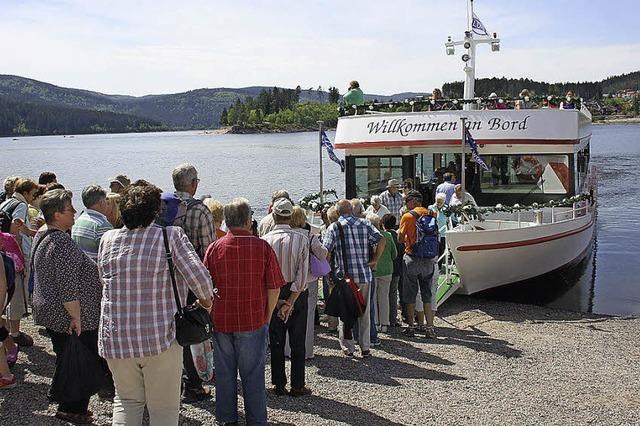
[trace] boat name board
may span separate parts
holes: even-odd
[[[341,119],[338,126],[336,138],[337,143],[346,144],[380,140],[396,141],[400,139],[413,140],[445,140],[461,139],[461,114],[427,114],[413,113],[397,115],[349,117],[348,119]],[[477,111],[466,114],[466,125],[476,140],[483,139],[578,139],[578,121],[576,115],[568,116],[562,111],[535,110],[521,111],[512,110],[507,112],[485,111]]]
[[[413,123],[404,118],[399,119],[376,121],[372,121],[367,124],[369,134],[388,133],[397,133],[404,137],[412,133],[451,131],[455,132],[460,124],[460,121],[426,121]],[[470,130],[481,130],[485,128],[489,131],[502,131],[527,130],[527,124],[528,120],[531,116],[529,115],[521,120],[505,120],[500,117],[493,117],[483,122],[482,120],[466,121],[466,127]]]

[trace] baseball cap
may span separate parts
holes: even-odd
[[[110,179],[109,183],[116,183],[120,184],[123,188],[125,188],[129,186],[131,182],[129,178],[125,175],[118,175]]]
[[[276,200],[273,206],[273,211],[276,215],[284,217],[290,217],[293,211],[293,207],[292,202],[285,198],[281,198]]]
[[[417,199],[421,200],[423,199],[422,195],[419,191],[415,190],[412,190],[408,192],[405,197],[406,200],[411,199]]]

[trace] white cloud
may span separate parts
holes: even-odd
[[[14,42],[0,44],[3,65],[1,72],[22,75],[57,84],[106,92],[137,95],[183,91],[203,87],[268,85],[313,87],[335,85],[343,92],[349,80],[358,78],[366,92],[384,94],[405,91],[429,91],[445,82],[464,79],[459,51],[454,57],[445,57],[443,44],[447,35],[461,34],[465,23],[463,1],[361,2],[213,2],[203,1],[166,2],[143,2],[25,2],[10,6],[0,18],[0,38]],[[502,51],[493,55],[487,47],[480,47],[477,65],[478,77],[498,76],[525,77],[547,81],[598,80],[607,76],[638,69],[638,43],[609,42],[581,48],[580,27],[574,34],[562,28],[563,14],[545,7],[525,7],[518,2],[485,2],[480,3],[478,13],[489,30],[498,30],[503,42]]]

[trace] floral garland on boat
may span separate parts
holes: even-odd
[[[337,201],[338,197],[336,190],[332,189],[322,191],[323,196],[324,200],[321,204],[320,199],[320,192],[312,193],[308,194],[304,197],[299,200],[298,204],[301,208],[315,212],[321,212],[325,208],[331,207]],[[326,196],[331,196],[335,197],[335,200],[331,201],[326,200]]]
[[[544,208],[559,207],[571,207],[575,203],[586,201],[592,203],[594,199],[594,195],[590,193],[588,194],[581,194],[559,200],[553,200],[543,203],[533,203],[530,205],[525,205],[515,204],[512,206],[505,206],[501,204],[498,204],[494,207],[477,207],[470,204],[450,206],[445,206],[443,209],[443,213],[447,216],[451,216],[452,214],[459,215],[463,213],[469,216],[476,216],[480,214],[503,212],[511,213],[514,212],[536,210]]]

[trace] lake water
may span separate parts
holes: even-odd
[[[171,133],[61,136],[0,138],[0,177],[11,175],[37,176],[44,170],[55,171],[60,182],[74,192],[76,207],[80,203],[79,196],[82,187],[93,182],[108,187],[109,177],[123,173],[134,179],[143,178],[165,189],[171,188],[171,171],[178,163],[189,162],[197,167],[201,181],[198,195],[209,194],[224,203],[240,195],[250,200],[258,216],[264,216],[272,190],[287,188],[295,200],[318,190],[318,133],[259,135],[217,135],[198,132],[173,132]],[[592,160],[599,168],[599,208],[596,240],[591,254],[577,267],[519,285],[517,289],[508,287],[481,296],[542,304],[579,311],[623,315],[640,315],[640,200],[640,125],[609,125],[593,127]],[[324,158],[325,188],[334,188],[342,192],[344,187],[343,178],[338,166]]]

